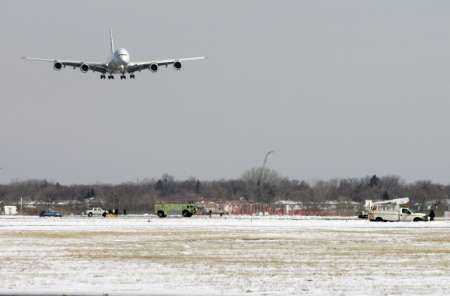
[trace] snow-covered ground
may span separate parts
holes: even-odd
[[[101,218],[67,217],[63,218],[9,217],[2,216],[0,220],[0,293],[65,293],[98,294],[220,295],[450,295],[450,221],[407,223],[372,223],[364,220],[272,217],[204,217],[160,219],[148,216],[105,219]]]

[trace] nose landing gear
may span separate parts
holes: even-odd
[[[120,77],[121,81],[122,79],[126,79],[126,76],[125,75],[121,75]]]
[[[114,76],[112,75],[108,75],[108,79],[114,79]]]
[[[102,80],[107,78],[106,77],[104,74],[101,74],[100,76],[100,80],[101,78]]]

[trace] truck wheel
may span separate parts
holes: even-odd
[[[92,211],[91,213],[90,211],[88,214],[88,217],[92,217],[93,215]]]
[[[378,217],[374,220],[377,222],[381,222],[384,220],[380,217]]]
[[[185,210],[182,211],[182,216],[185,217],[190,217],[190,215],[189,211],[185,209]]]
[[[159,218],[163,218],[166,217],[165,213],[163,212],[165,211],[159,210],[157,211],[157,215]]]
[[[416,218],[415,217],[413,221],[416,222],[422,221],[423,220],[417,217]]]

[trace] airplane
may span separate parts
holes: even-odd
[[[145,62],[130,62],[130,56],[128,51],[123,48],[115,49],[112,31],[110,29],[110,44],[111,56],[106,63],[89,62],[57,59],[49,59],[26,57],[22,57],[24,60],[35,61],[52,62],[54,70],[58,71],[66,67],[73,67],[73,69],[79,68],[82,73],[87,73],[88,71],[99,72],[100,74],[100,79],[114,79],[114,74],[120,74],[120,79],[126,79],[125,74],[129,74],[130,79],[135,79],[135,72],[144,70],[148,70],[152,72],[157,72],[160,66],[165,66],[167,67],[172,64],[175,70],[180,70],[182,66],[182,62],[186,61],[201,60],[206,58],[202,56],[195,57],[171,59],[147,61]]]

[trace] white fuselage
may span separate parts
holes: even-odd
[[[125,49],[122,48],[115,50],[108,62],[107,61],[108,69],[109,73],[113,74],[114,73],[126,73],[127,67],[130,61],[130,57],[128,51]]]

